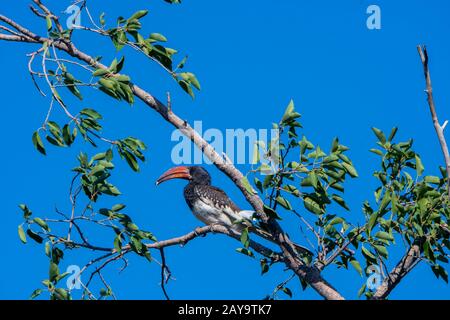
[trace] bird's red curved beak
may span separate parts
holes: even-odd
[[[189,173],[189,168],[185,166],[179,166],[170,169],[160,176],[156,182],[156,185],[158,185],[165,181],[178,178],[179,179],[183,179],[190,180],[191,178],[190,171]]]

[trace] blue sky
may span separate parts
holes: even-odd
[[[126,16],[145,7],[151,11],[144,21],[144,32],[161,32],[169,39],[169,45],[189,54],[187,69],[196,73],[203,86],[194,102],[157,66],[129,50],[118,53],[127,57],[124,73],[130,74],[136,83],[161,99],[170,91],[175,112],[189,121],[202,120],[204,128],[270,128],[271,123],[278,120],[290,99],[295,100],[307,138],[317,144],[328,147],[335,135],[351,149],[349,153],[361,177],[347,183],[345,196],[351,208],[349,219],[362,219],[361,204],[366,199],[372,200],[376,180],[370,175],[378,167],[378,159],[368,151],[375,143],[370,127],[375,126],[387,131],[394,126],[399,126],[398,139],[414,138],[416,151],[421,155],[428,173],[437,173],[436,167],[442,164],[442,158],[425,100],[423,75],[416,49],[417,44],[428,44],[436,103],[441,120],[450,118],[450,83],[449,2],[444,0],[378,1],[304,1],[286,0],[238,1],[184,1],[180,6],[171,6],[161,1],[140,1],[128,2],[110,1],[104,9],[94,1],[89,8],[97,18],[104,10],[110,23],[120,14]],[[1,175],[3,259],[0,268],[0,299],[25,299],[47,275],[48,264],[42,248],[32,243],[22,245],[17,236],[17,225],[23,222],[17,204],[26,202],[36,215],[54,217],[54,207],[68,211],[69,203],[67,193],[71,177],[70,169],[76,165],[75,155],[81,150],[96,152],[80,142],[70,149],[49,148],[46,158],[36,152],[31,143],[31,134],[42,124],[49,102],[37,93],[28,75],[26,54],[34,49],[31,45],[1,42],[0,47],[0,87],[3,103]],[[85,92],[85,100],[74,107],[94,107],[105,116],[105,137],[137,136],[147,143],[150,151],[139,175],[118,160],[113,181],[124,194],[118,199],[105,199],[103,206],[120,202],[128,204],[127,211],[138,225],[153,232],[160,240],[183,234],[201,224],[190,213],[182,197],[183,181],[167,183],[156,189],[153,181],[171,165],[171,150],[175,144],[170,139],[173,128],[140,102],[132,107],[99,94]],[[167,258],[175,279],[168,286],[169,295],[174,299],[262,298],[289,275],[278,265],[268,275],[260,276],[258,262],[235,252],[240,243],[220,235],[210,235],[181,248],[166,249]],[[120,299],[163,299],[158,283],[160,270],[156,264],[149,265],[139,258],[131,256],[129,267],[118,275],[119,265],[109,267],[107,275]],[[391,294],[392,299],[425,298],[450,299],[450,288],[442,281],[437,281],[427,265],[420,265]],[[323,274],[346,298],[355,299],[356,293],[365,280],[353,270],[340,270],[330,267]],[[8,1],[0,3],[0,12],[29,28],[44,34],[46,25],[36,19],[27,8],[29,1]],[[82,50],[109,61],[116,55],[109,40],[75,32],[74,38]],[[212,167],[208,167],[215,185],[219,185],[242,207],[248,206],[241,194],[225,176]],[[367,30],[366,25],[366,8],[371,4],[379,4],[382,14],[382,30]],[[86,263],[91,254],[68,253],[61,266]],[[294,281],[290,285],[296,299],[319,299],[315,292],[298,290],[298,283]],[[61,12],[71,1],[49,1],[48,4]],[[292,233],[297,231],[287,216],[283,222]],[[397,262],[401,250],[393,252],[389,267]],[[99,242],[112,239],[99,233]],[[55,119],[62,119],[62,115],[55,114]],[[244,172],[248,166],[239,166]]]

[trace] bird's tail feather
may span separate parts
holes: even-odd
[[[276,242],[270,233],[256,226],[251,222],[255,222],[254,215],[255,211],[249,210],[241,210],[238,215],[242,218],[239,222],[248,227],[250,231],[263,238],[273,243],[277,243]],[[314,255],[313,254],[310,250],[303,246],[293,243],[294,246],[296,250],[299,255],[301,253],[310,255]]]

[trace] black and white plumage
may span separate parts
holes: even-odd
[[[252,224],[254,211],[248,210],[241,210],[227,195],[223,190],[211,185],[211,178],[208,172],[203,168],[199,166],[180,166],[167,170],[156,182],[157,185],[165,181],[177,178],[189,180],[189,182],[184,189],[184,197],[187,204],[197,219],[208,225],[218,224],[226,227],[236,234],[240,235],[244,228],[248,227],[248,230],[267,240],[274,242],[271,234]],[[303,252],[311,253],[308,249],[296,245],[297,249]]]
[[[242,210],[228,197],[224,191],[211,185],[211,178],[208,172],[200,166],[193,166],[191,167],[177,167],[169,170],[165,173],[157,180],[157,184],[174,178],[187,179],[189,182],[184,189],[184,197],[187,204],[193,213],[195,217],[207,225],[217,224],[225,226],[234,231],[240,234],[245,226],[252,226],[251,222],[253,211],[247,210]]]

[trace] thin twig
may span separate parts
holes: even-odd
[[[164,252],[164,248],[160,248],[161,262],[161,288],[166,299],[166,300],[170,300],[170,297],[169,297],[165,287],[165,285],[170,278],[170,275],[171,273],[166,264],[165,254]],[[167,279],[166,276],[166,271],[167,273]]]

